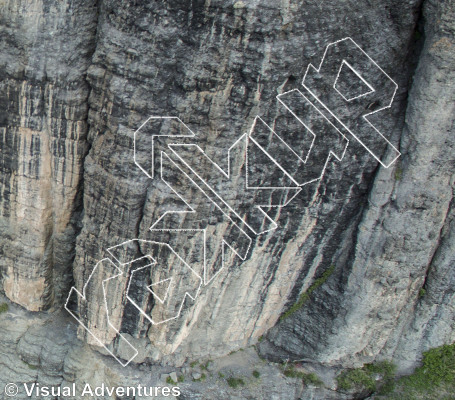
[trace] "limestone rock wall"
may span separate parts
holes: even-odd
[[[85,77],[94,44],[96,25],[96,9],[93,2],[4,1],[0,3],[1,54],[0,85],[1,122],[0,126],[1,188],[0,208],[1,246],[0,266],[2,273],[3,289],[10,299],[31,310],[37,311],[62,302],[71,284],[75,237],[78,232],[82,197],[81,185],[84,159],[88,151],[87,136],[87,101],[89,90]]]
[[[357,3],[345,3],[337,7],[312,4],[265,2],[254,4],[222,2],[199,3],[175,2],[133,8],[121,2],[106,1],[101,4],[96,47],[88,73],[88,81],[92,89],[89,101],[89,140],[92,147],[85,161],[83,227],[77,241],[74,277],[80,289],[96,262],[107,255],[105,249],[136,237],[148,239],[147,229],[159,218],[173,194],[155,180],[149,180],[133,162],[133,132],[149,115],[178,116],[200,136],[198,142],[221,166],[226,164],[226,151],[242,133],[248,130],[257,114],[270,124],[279,126],[281,113],[275,97],[279,93],[298,87],[309,62],[318,65],[328,42],[347,36],[355,38],[386,71],[390,71],[399,85],[396,101],[384,124],[391,141],[398,144],[403,126],[408,84],[413,67],[414,38],[420,3],[413,2],[379,8]],[[323,181],[309,186],[285,209],[274,215],[280,227],[256,241],[246,261],[226,269],[210,285],[203,287],[196,304],[178,319],[164,325],[147,326],[134,309],[126,306],[123,315],[115,314],[116,324],[122,318],[123,327],[129,334],[149,337],[155,358],[180,363],[190,354],[199,357],[222,355],[234,349],[253,343],[276,323],[281,314],[312,281],[332,265],[336,267],[337,295],[343,297],[343,279],[348,279],[358,229],[377,167],[377,162],[352,139],[343,162],[330,164]],[[327,309],[318,311],[314,339],[323,347],[322,336],[336,334],[335,324],[343,324],[343,319],[336,319],[337,302],[326,302]],[[107,341],[106,317],[98,305],[103,299],[99,285],[88,294],[94,299],[84,312],[88,317],[90,328]],[[283,346],[291,351],[303,341],[309,343],[309,336],[300,332],[296,341],[283,330]],[[124,286],[109,290],[110,302],[124,304]],[[301,324],[294,318],[288,322],[296,332]],[[339,356],[331,354],[324,361],[339,362]],[[291,144],[297,148],[305,144],[297,141]],[[357,360],[357,351],[348,354]],[[362,327],[368,331],[371,324],[367,323]],[[365,265],[359,265],[359,271],[365,271]],[[385,272],[387,266],[377,266]]]
[[[395,357],[403,371],[413,365],[423,349],[453,340],[452,231],[453,150],[453,2],[425,1],[423,20],[421,1],[347,1],[324,3],[317,1],[151,1],[146,3],[103,0],[97,2],[69,1],[0,2],[0,75],[0,233],[0,267],[4,295],[31,311],[63,306],[72,283],[81,291],[98,261],[110,256],[105,250],[133,238],[150,239],[149,228],[176,199],[160,180],[148,178],[134,163],[134,131],[150,116],[179,116],[198,136],[197,142],[218,164],[226,166],[226,150],[251,127],[256,114],[279,130],[283,115],[275,96],[299,86],[309,62],[318,65],[327,44],[350,35],[400,86],[392,107],[378,123],[403,154],[395,166],[385,170],[357,141],[351,139],[343,161],[330,163],[322,181],[307,185],[286,209],[270,213],[279,225],[277,230],[255,238],[247,259],[242,262],[231,260],[211,284],[203,287],[195,305],[188,301],[181,317],[167,324],[151,326],[125,298],[126,280],[111,283],[106,300],[113,308],[112,321],[142,349],[138,360],[182,365],[188,358],[217,357],[254,343],[265,334],[260,351],[269,359],[309,359],[328,366],[354,366],[377,359]],[[120,356],[124,350],[109,330],[103,304],[102,278],[97,279],[76,307],[91,329]],[[316,279],[329,269],[335,271],[302,308],[283,320],[278,319]],[[201,249],[195,237],[184,241],[184,251],[195,257]],[[209,225],[214,238],[226,232],[226,225],[213,220]],[[294,135],[289,142],[296,150],[306,145]],[[79,339],[98,344],[80,328]],[[200,192],[191,197],[197,203],[204,199]]]
[[[355,244],[349,259],[338,276],[333,277],[325,287],[315,295],[313,301],[293,317],[273,328],[269,336],[270,342],[287,353],[299,357],[306,357],[311,354],[322,362],[350,360],[362,363],[381,358],[396,358],[401,370],[405,371],[414,366],[421,353],[430,348],[453,342],[453,250],[452,228],[453,186],[453,132],[454,110],[453,66],[453,8],[449,2],[443,3],[429,1],[425,3],[424,10],[426,39],[408,98],[404,128],[400,139],[401,161],[394,170],[378,170],[355,234]],[[330,329],[320,329],[326,323],[327,308],[331,309],[333,317]],[[331,300],[334,296],[342,301],[335,304]]]

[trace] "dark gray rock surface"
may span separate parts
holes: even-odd
[[[135,364],[123,369],[106,352],[87,332],[76,324],[62,308],[72,285],[81,291],[100,259],[113,256],[106,249],[132,239],[153,240],[149,227],[166,211],[180,205],[177,196],[159,179],[149,179],[134,162],[134,132],[150,116],[177,116],[198,135],[194,140],[213,160],[226,169],[228,149],[251,127],[257,114],[278,133],[288,134],[288,144],[298,153],[309,145],[275,96],[293,89],[299,89],[308,64],[319,65],[327,44],[349,36],[364,49],[399,86],[392,107],[373,121],[402,155],[394,165],[386,169],[351,136],[342,161],[331,158],[322,180],[309,184],[283,209],[272,209],[269,214],[279,225],[275,231],[252,237],[252,246],[244,262],[228,252],[226,265],[209,285],[203,285],[195,303],[187,300],[180,317],[162,325],[151,325],[128,301],[125,292],[132,266],[124,266],[124,277],[110,281],[106,290],[111,322],[140,350],[135,362],[160,364],[152,381],[193,360],[223,357],[232,351],[258,343],[259,354],[271,361],[303,360],[325,379],[326,389],[303,388],[299,383],[288,383],[273,365],[266,366],[269,378],[238,393],[225,386],[220,398],[344,398],[334,390],[333,375],[339,368],[393,358],[402,373],[411,370],[424,350],[454,341],[453,251],[454,91],[454,1],[289,1],[152,1],[148,2],[37,0],[0,2],[0,267],[3,295],[21,307],[0,316],[1,341],[0,364],[5,382],[23,381],[53,383],[109,380],[113,384],[129,384],[143,379],[150,372]],[[103,280],[109,276],[109,267],[96,274],[86,292],[87,300],[71,303],[93,332],[121,358],[128,358],[128,350],[109,326],[104,309]],[[236,230],[182,175],[172,181],[192,204],[200,205],[197,216],[172,220],[182,227],[198,221],[215,244]],[[233,168],[235,179],[209,182],[242,214],[255,223],[251,206],[261,198],[257,193],[247,202],[246,195],[228,185],[243,186],[245,166],[238,162]],[[197,235],[172,238],[185,257],[201,268],[201,243]],[[184,398],[213,398],[219,385],[213,376],[205,383],[189,382]],[[157,319],[167,315],[142,286],[134,286],[135,299]],[[298,311],[279,319],[327,270],[333,272]],[[251,175],[283,182],[278,170],[264,168],[264,158],[259,157],[249,165]],[[151,169],[150,137],[145,136],[137,155]],[[213,167],[189,150],[184,155],[204,173]],[[143,276],[148,283],[166,278],[168,264]],[[210,274],[219,270],[220,254],[215,250],[208,259]],[[189,282],[188,271],[175,276],[178,288]],[[133,247],[137,257],[150,250],[143,244]],[[316,148],[315,168],[326,156]],[[376,150],[384,159],[393,153],[380,147]],[[347,111],[344,118],[359,117]],[[152,254],[160,258],[165,249]]]

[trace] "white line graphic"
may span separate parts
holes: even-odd
[[[126,298],[143,317],[153,325],[160,325],[180,317],[188,305],[195,301],[200,292],[224,271],[232,259],[246,260],[254,241],[260,235],[272,232],[278,228],[277,218],[270,215],[277,208],[285,207],[298,196],[303,186],[322,180],[330,161],[343,161],[349,142],[347,136],[352,135],[382,166],[389,168],[401,154],[367,117],[391,108],[398,86],[350,37],[328,44],[318,68],[309,63],[302,82],[302,88],[290,90],[275,97],[286,113],[311,142],[308,150],[299,147],[300,143],[289,144],[290,135],[286,128],[275,129],[260,117],[256,116],[249,131],[240,135],[226,151],[227,170],[212,160],[201,146],[197,135],[178,117],[166,116],[149,116],[134,133],[134,162],[148,178],[160,180],[182,205],[183,209],[165,209],[153,223],[147,234],[149,239],[131,239],[106,250],[120,267],[108,259],[101,260],[95,267],[81,293],[73,286],[64,307],[121,365],[125,366],[139,353],[111,323],[106,295],[106,283],[114,279],[129,279],[126,285]],[[97,338],[83,318],[67,308],[70,300],[77,300],[80,310],[95,298],[100,288],[95,284],[100,278],[108,327],[120,342],[131,350],[131,356],[125,363],[102,342],[107,338]],[[189,257],[184,243],[190,236],[202,241],[202,245],[197,247],[198,257]],[[109,277],[93,278],[97,274],[106,274],[110,267]],[[144,262],[135,268],[135,262]]]

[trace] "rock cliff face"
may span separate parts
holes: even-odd
[[[71,268],[82,200],[81,184],[84,159],[88,150],[87,100],[89,91],[85,76],[94,46],[94,35],[96,27],[96,7],[74,3],[13,2],[0,3],[2,41],[1,46],[1,209],[1,265],[4,291],[11,300],[31,310],[35,311],[61,303],[72,280]]]
[[[354,237],[347,260],[325,287],[314,296],[314,301],[291,318],[273,328],[269,337],[271,343],[287,354],[302,357],[316,358],[322,362],[332,362],[336,360],[360,360],[369,362],[376,357],[395,358],[403,370],[410,367],[423,351],[454,340],[453,323],[453,239],[452,235],[453,177],[453,131],[454,109],[453,70],[454,54],[453,41],[453,3],[425,2],[424,8],[426,39],[408,97],[404,124],[400,139],[401,160],[395,170],[378,169],[355,228]],[[333,302],[334,297],[340,301]]]
[[[85,299],[74,297],[69,304],[92,331],[119,358],[128,359],[128,350],[109,325],[103,302],[109,304],[111,323],[140,351],[133,363],[149,362],[180,366],[189,360],[221,357],[234,350],[258,343],[259,354],[272,361],[303,360],[326,369],[357,366],[380,359],[393,359],[404,373],[414,366],[423,350],[454,341],[454,225],[453,221],[455,81],[454,1],[418,0],[398,1],[274,1],[181,0],[148,2],[53,0],[15,1],[0,1],[0,269],[3,295],[20,307],[0,317],[0,328],[3,333],[0,366],[8,370],[0,383],[19,380],[58,384],[90,379],[82,370],[104,369],[103,376],[116,384],[135,381],[134,374],[147,374],[135,364],[123,369],[113,359],[94,353],[85,343],[105,354],[101,344],[79,326],[62,309],[72,285],[81,292],[91,276]],[[391,168],[384,168],[351,136],[342,161],[331,158],[322,180],[309,184],[284,208],[270,211],[279,228],[253,238],[245,261],[228,252],[225,266],[209,285],[202,285],[196,302],[186,300],[181,316],[167,323],[153,326],[125,297],[133,265],[123,265],[124,279],[111,280],[103,293],[103,280],[113,276],[110,267],[94,269],[100,259],[113,258],[107,249],[132,239],[155,240],[149,228],[166,211],[176,209],[182,203],[161,179],[150,179],[134,162],[134,133],[149,116],[177,116],[198,135],[194,140],[217,164],[227,168],[227,150],[251,127],[257,114],[279,133],[290,129],[288,144],[299,153],[308,145],[275,97],[289,90],[299,89],[308,64],[320,65],[326,45],[348,36],[353,38],[399,86],[392,107],[374,121],[403,155]],[[201,207],[200,221],[215,241],[229,235],[229,225],[213,208]],[[200,238],[196,235],[178,236],[174,244],[202,271]],[[192,204],[204,204],[204,194],[181,176],[172,181]],[[159,314],[159,303],[141,287],[132,287],[142,308]],[[245,212],[242,197],[219,180],[217,190]],[[151,160],[150,135],[135,154],[143,161]],[[279,318],[323,277],[305,304]],[[212,274],[219,270],[220,254],[214,251],[207,264]],[[290,399],[310,396],[298,386],[288,393]],[[147,245],[138,245],[132,249],[136,258],[147,254]],[[188,154],[203,172],[211,166]],[[147,283],[166,275],[143,274]],[[182,286],[189,275],[181,274],[175,278]],[[321,398],[342,397],[325,392]],[[189,217],[177,221],[183,228]],[[38,367],[39,375],[26,364]]]

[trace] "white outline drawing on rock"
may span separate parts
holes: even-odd
[[[240,136],[228,150],[227,159],[227,172],[211,160],[201,147],[194,143],[167,143],[165,151],[160,151],[160,178],[189,209],[185,211],[165,211],[149,228],[151,232],[183,232],[194,231],[203,233],[203,273],[199,274],[186,263],[168,243],[136,239],[126,241],[107,250],[122,267],[144,258],[150,259],[150,263],[133,270],[127,286],[126,297],[152,325],[162,324],[179,317],[187,295],[195,302],[203,286],[208,285],[224,268],[226,246],[230,248],[241,260],[245,260],[251,248],[252,237],[274,230],[279,226],[262,208],[285,207],[298,195],[304,185],[322,179],[332,155],[339,161],[344,158],[349,141],[339,128],[348,132],[382,165],[387,168],[393,164],[401,154],[366,117],[391,107],[398,88],[397,84],[351,38],[347,37],[327,45],[318,69],[309,63],[301,84],[306,92],[314,98],[314,102],[296,88],[276,96],[278,102],[286,108],[312,136],[313,140],[305,158],[303,158],[279,135],[257,115],[249,132]],[[385,163],[325,104],[305,83],[308,73],[320,73],[330,48],[348,40],[365,56],[370,63],[392,83],[394,90],[390,102],[379,109],[361,116],[378,134],[396,155],[389,163]],[[156,264],[156,260],[148,255],[132,260],[120,260],[114,251],[133,242],[165,245],[200,281],[194,295],[186,292],[175,316],[159,322],[154,321],[129,295],[132,278],[135,272]],[[134,358],[139,353],[110,322],[107,304],[105,282],[122,276],[126,272],[117,267],[110,259],[106,258],[97,263],[88,280],[84,285],[82,293],[72,286],[64,308],[123,366],[128,365]],[[176,213],[196,213],[195,209],[163,177],[163,160],[171,164],[202,193],[203,197],[211,201],[233,226],[243,233],[247,246],[240,251],[223,239],[221,248],[222,254],[222,265],[213,276],[209,276],[206,249],[207,234],[206,229],[155,228],[155,226],[169,214]],[[245,190],[281,190],[287,192],[284,200],[252,205],[253,209],[257,208],[271,228],[258,231],[246,221],[234,207],[220,195],[207,178],[198,173],[197,168],[189,162],[178,152],[181,147],[196,149],[224,179],[231,180],[231,152],[235,147],[245,145]],[[298,93],[302,99],[312,106],[311,110],[338,134],[345,143],[338,154],[331,149],[324,161],[319,177],[306,181],[300,182],[255,139],[254,131],[258,123],[270,131],[270,135],[278,140],[278,144],[288,151],[291,156],[300,164],[305,165],[312,151],[317,132],[313,131],[311,127],[304,123],[285,101],[287,95]],[[117,333],[119,338],[127,343],[136,353],[126,363],[120,360],[86,325],[82,320],[67,307],[70,297],[76,293],[79,300],[87,301],[86,289],[100,263],[108,260],[119,273],[102,281],[104,303],[108,324]],[[155,162],[155,138],[161,136],[171,138],[197,138],[196,134],[178,117],[162,116],[157,117],[151,116],[134,132],[134,162],[149,179],[156,179]],[[248,166],[248,145],[251,140],[268,158],[271,164],[283,173],[294,186],[271,186],[259,187],[249,185]],[[363,97],[376,91],[348,61],[342,59],[332,88],[348,103]],[[178,122],[184,128],[186,134],[168,135],[152,135],[151,172],[141,165],[137,157],[137,136],[150,121],[158,119],[167,122]],[[348,66],[370,91],[347,99],[338,89],[337,85],[343,66]],[[168,293],[174,278],[170,276],[152,283],[146,288],[162,306],[168,299]],[[169,281],[169,286],[162,298],[152,290],[153,286]],[[338,127],[326,117],[326,112],[337,121]],[[184,166],[191,174],[184,171]]]

